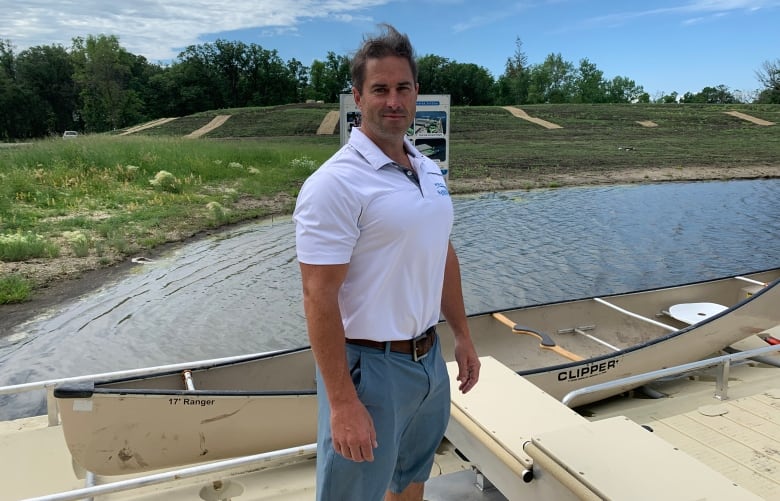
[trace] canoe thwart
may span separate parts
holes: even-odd
[[[195,389],[192,371],[188,369],[182,372],[182,376],[186,390],[190,391],[194,391]]]

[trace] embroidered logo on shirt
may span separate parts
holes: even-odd
[[[449,194],[446,184],[439,182],[435,182],[437,183],[434,183],[435,188],[438,194],[442,196],[448,196]]]

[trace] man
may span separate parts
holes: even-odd
[[[418,91],[416,62],[409,38],[385,24],[379,37],[366,39],[352,60],[353,95],[362,115],[361,128],[353,128],[349,142],[303,184],[294,213],[297,253],[300,265],[309,338],[317,364],[319,415],[318,420],[317,499],[327,501],[422,500],[423,489],[449,418],[449,381],[434,326],[442,313],[454,332],[460,392],[467,392],[478,382],[480,363],[470,337],[463,302],[458,259],[449,239],[453,218],[452,204],[439,168],[414,148],[404,135],[414,119]]]

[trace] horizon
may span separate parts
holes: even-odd
[[[619,76],[631,79],[653,98],[673,93],[699,93],[703,88],[724,85],[732,92],[750,93],[762,89],[756,75],[764,62],[779,60],[780,32],[780,0],[661,0],[651,8],[627,7],[624,2],[609,0],[593,5],[583,0],[495,1],[488,12],[483,4],[461,0],[353,0],[344,3],[331,0],[258,1],[238,0],[231,2],[140,0],[131,5],[114,5],[98,0],[84,0],[51,9],[51,3],[38,0],[15,2],[0,0],[0,39],[10,41],[16,54],[33,46],[60,45],[70,49],[72,38],[115,34],[124,49],[155,64],[169,64],[188,46],[212,43],[218,39],[259,45],[268,50],[276,50],[284,61],[296,59],[309,68],[314,60],[325,61],[329,52],[350,56],[366,35],[378,32],[378,23],[387,22],[410,36],[418,57],[431,54],[457,62],[485,67],[496,80],[504,73],[506,61],[514,56],[518,38],[529,65],[541,64],[549,54],[557,54],[577,68],[581,59],[588,59],[609,80]]]

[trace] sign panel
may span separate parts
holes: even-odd
[[[418,95],[416,106],[416,115],[413,125],[408,129],[407,134],[411,141],[419,151],[437,163],[447,182],[449,171],[449,142],[450,120],[450,95]],[[351,128],[360,126],[361,112],[355,103],[353,94],[340,94],[340,138],[342,146],[348,141]]]

